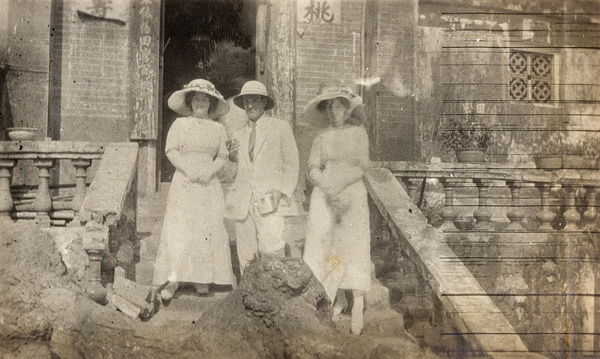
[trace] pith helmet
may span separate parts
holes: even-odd
[[[244,108],[243,100],[243,96],[248,95],[261,95],[267,98],[267,103],[264,110],[269,110],[273,108],[275,104],[274,100],[268,95],[265,85],[258,81],[253,80],[245,83],[242,88],[239,95],[235,96],[233,100],[234,104],[241,108]]]

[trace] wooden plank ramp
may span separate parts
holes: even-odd
[[[445,311],[454,321],[460,335],[481,351],[492,358],[546,358],[539,354],[530,352],[512,326],[463,263],[449,258],[456,258],[454,252],[444,241],[444,234],[427,223],[426,218],[412,201],[390,170],[382,168],[371,168],[366,175],[366,184],[370,195],[382,216],[398,239],[401,247],[418,268],[421,274],[435,292]]]

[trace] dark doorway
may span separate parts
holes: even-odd
[[[174,168],[166,157],[163,150],[169,128],[178,115],[167,107],[167,100],[172,93],[178,90],[193,79],[203,78],[212,82],[225,98],[237,94],[243,79],[254,79],[255,67],[255,57],[254,42],[255,36],[256,0],[165,0],[164,13],[164,32],[163,45],[164,51],[163,80],[163,100],[161,142],[161,181],[170,182],[174,173]]]

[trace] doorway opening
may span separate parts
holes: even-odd
[[[193,79],[202,78],[211,81],[226,99],[236,95],[244,82],[255,77],[255,30],[257,0],[165,0],[164,12],[163,53],[164,58],[162,87],[163,95],[161,142],[160,150],[161,154],[161,182],[171,182],[175,170],[164,153],[164,147],[169,129],[172,124],[179,115],[170,109],[167,104],[168,97]]]

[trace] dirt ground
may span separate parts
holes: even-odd
[[[331,310],[318,283],[301,260],[294,258],[284,260],[265,258],[256,261],[247,271],[239,286],[202,315],[197,322],[186,325],[179,323],[167,323],[159,326],[128,317],[119,311],[97,304],[88,298],[78,281],[67,273],[52,239],[31,224],[1,223],[2,249],[0,253],[0,358],[7,358],[197,358],[437,358],[429,350],[420,348],[416,341],[405,331],[401,315],[391,309],[367,310],[365,314],[365,327],[362,335],[356,336],[349,333],[349,318],[334,323],[331,318]]]

